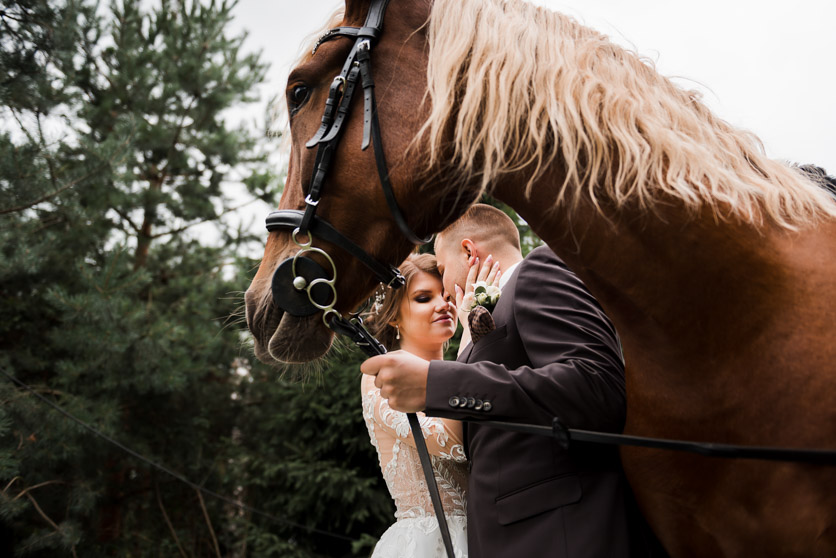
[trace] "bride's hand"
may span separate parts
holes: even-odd
[[[501,275],[500,262],[498,261],[494,262],[492,256],[491,254],[481,263],[478,257],[473,260],[467,276],[464,291],[457,283],[455,286],[456,304],[459,321],[464,329],[463,339],[470,339],[467,317],[469,313],[469,309],[472,305],[474,293],[474,285],[476,282],[483,281],[489,285],[498,287]]]

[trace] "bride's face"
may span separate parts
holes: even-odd
[[[453,336],[456,330],[456,310],[455,305],[450,296],[444,293],[442,283],[440,279],[426,272],[420,272],[412,276],[407,286],[407,292],[400,304],[398,322],[402,343],[414,343],[423,345],[434,344],[442,345]]]

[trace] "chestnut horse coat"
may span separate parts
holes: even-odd
[[[456,362],[432,361],[427,384],[427,414],[462,420],[488,419],[549,425],[556,415],[569,427],[621,432],[625,417],[624,371],[615,329],[584,285],[549,248],[540,247],[523,260],[508,281],[493,313],[496,329],[466,348]],[[575,443],[568,452],[548,437],[509,432],[472,422],[465,424],[467,450],[472,463],[467,504],[469,552],[473,558],[535,556],[607,558],[645,554],[639,516],[622,473],[616,449]]]

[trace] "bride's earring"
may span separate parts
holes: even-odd
[[[400,340],[400,334],[399,327],[400,326],[396,325],[396,339],[399,340]]]

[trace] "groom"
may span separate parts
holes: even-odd
[[[483,265],[489,257],[501,264],[501,296],[492,314],[496,328],[463,349],[457,361],[427,361],[400,350],[366,360],[361,371],[376,376],[375,383],[392,408],[406,412],[425,410],[426,414],[465,421],[466,448],[472,465],[467,502],[469,555],[473,558],[535,556],[606,558],[645,555],[640,516],[631,499],[615,448],[575,443],[566,451],[550,438],[495,429],[479,420],[513,421],[549,425],[556,416],[569,428],[621,432],[625,418],[625,394],[623,366],[615,329],[581,281],[546,247],[539,247],[522,259],[517,227],[501,210],[479,203],[436,238],[435,249],[446,292],[453,293],[456,285],[463,289],[469,268],[478,258]]]

